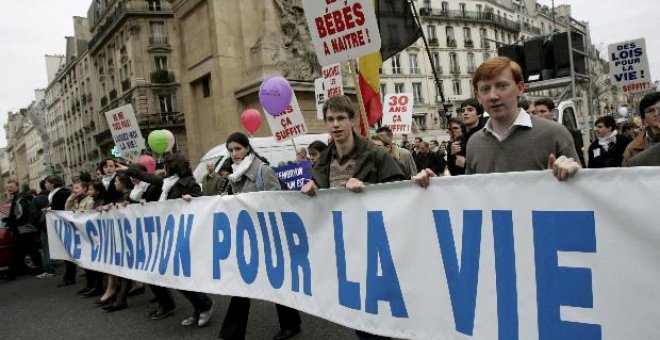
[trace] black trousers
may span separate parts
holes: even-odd
[[[85,269],[86,283],[86,288],[90,289],[94,289],[98,291],[102,292],[104,291],[103,286],[103,273],[94,271],[93,270]]]
[[[219,337],[228,340],[241,340],[245,339],[249,314],[251,299],[242,297],[232,297],[220,332]],[[300,329],[301,319],[298,311],[288,307],[276,304],[276,307],[281,330],[295,330]]]
[[[65,272],[63,277],[63,281],[69,283],[74,283],[75,281],[77,270],[77,266],[73,262],[65,261]]]
[[[193,305],[194,311],[194,317],[199,318],[199,314],[203,312],[207,311],[211,308],[213,304],[213,300],[207,295],[205,293],[188,291],[183,290],[179,290],[189,301]]]
[[[149,285],[160,307],[164,309],[171,309],[175,307],[175,302],[171,292],[169,288],[152,285]]]
[[[22,273],[27,269],[24,261],[25,255],[30,256],[34,265],[37,267],[36,272],[42,272],[42,260],[40,255],[36,238],[36,233],[15,233],[15,243],[13,249],[13,257],[9,269],[9,275],[13,277]]]

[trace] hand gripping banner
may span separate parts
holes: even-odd
[[[657,168],[583,170],[567,182],[557,182],[548,171],[436,178],[426,190],[409,181],[368,187],[360,195],[341,189],[320,191],[316,197],[308,197],[298,192],[268,192],[197,198],[189,202],[179,200],[115,209],[108,212],[52,212],[47,215],[52,258],[71,260],[83,267],[157,285],[218,294],[250,297],[280,303],[343,325],[376,334],[411,339],[660,339],[657,322],[660,318],[660,266],[660,226],[657,219],[660,172]]]

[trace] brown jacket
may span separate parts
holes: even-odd
[[[652,144],[648,141],[646,137],[647,133],[645,129],[643,132],[639,133],[637,137],[630,142],[626,148],[623,154],[622,162],[622,166],[626,167],[629,166],[628,162],[632,157],[641,152],[649,148]]]

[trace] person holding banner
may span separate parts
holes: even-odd
[[[639,106],[639,112],[646,128],[633,141],[629,143],[623,155],[622,166],[628,166],[629,159],[639,153],[649,148],[660,141],[660,92],[654,92],[646,95],[641,99]]]
[[[151,175],[135,167],[122,167],[130,177],[146,182],[161,188],[161,194],[158,201],[163,201],[173,199],[182,199],[186,201],[190,201],[194,197],[202,196],[202,190],[193,177],[189,162],[181,153],[172,153],[165,156],[165,165],[166,178],[162,178],[158,176]],[[195,325],[202,327],[207,325],[213,313],[214,305],[214,301],[205,293],[189,291],[179,290],[189,301],[193,306],[194,310],[192,315],[182,321],[181,326],[190,326]],[[152,286],[152,290],[158,301],[159,307],[151,312],[150,316],[152,320],[159,320],[168,316],[172,315],[176,307],[173,297],[168,289],[164,287]]]
[[[232,161],[232,172],[228,178],[234,194],[262,191],[270,191],[281,190],[280,181],[264,159],[254,151],[246,135],[239,132],[234,132],[227,138],[226,145]],[[219,334],[219,339],[234,340],[240,340],[245,339],[251,301],[249,298],[235,296],[231,298],[228,310]],[[274,336],[272,340],[282,340],[290,338],[300,333],[301,318],[298,311],[288,307],[276,304],[276,308],[280,326],[280,331]]]
[[[331,188],[344,187],[349,190],[356,193],[362,192],[366,184],[372,184],[406,180],[407,178],[394,159],[382,149],[360,137],[353,130],[355,123],[355,109],[349,97],[341,95],[331,97],[324,103],[323,110],[324,120],[328,131],[334,140],[321,155],[319,163],[312,170],[313,181],[312,179],[301,188],[302,193],[313,197],[319,188]],[[388,338],[356,330],[356,334],[359,339],[390,339]]]
[[[521,66],[506,57],[496,57],[488,60],[479,66],[473,78],[472,83],[479,102],[491,116],[482,130],[476,132],[468,141],[466,159],[467,159],[466,174],[479,174],[552,169],[554,177],[562,181],[576,174],[581,168],[571,135],[563,125],[535,116],[531,116],[517,105],[523,93],[524,84]],[[430,177],[436,176],[430,169],[423,169],[414,179],[422,187],[428,186]]]

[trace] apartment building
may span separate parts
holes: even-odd
[[[132,104],[138,122],[146,139],[150,131],[158,129],[168,129],[175,135],[179,152],[187,153],[187,145],[184,114],[182,110],[180,91],[178,51],[180,47],[174,28],[173,15],[169,2],[158,0],[94,0],[88,11],[88,23],[91,36],[87,45],[88,60],[82,66],[92,74],[94,90],[99,94],[92,99],[95,108],[93,120],[87,123],[87,127],[96,130],[95,141],[103,158],[109,156],[114,143],[104,115],[107,111],[126,104]]]

